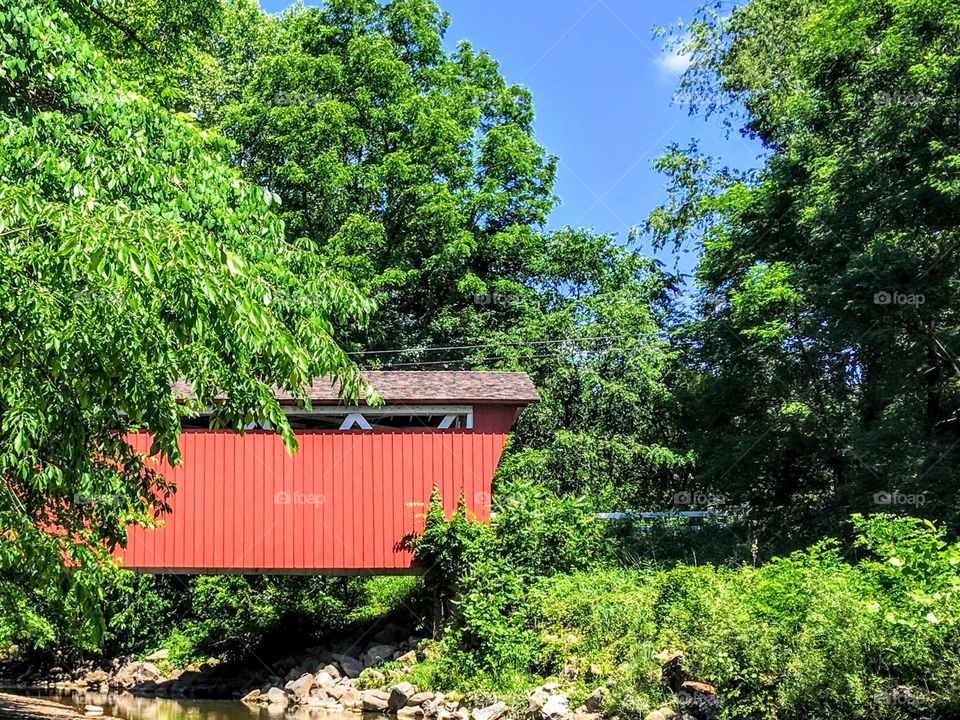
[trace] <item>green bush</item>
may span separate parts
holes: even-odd
[[[515,571],[535,576],[583,569],[610,559],[613,550],[609,542],[609,527],[605,521],[597,519],[594,510],[585,499],[571,496],[559,496],[539,485],[523,482],[514,482],[502,488],[495,498],[496,515],[493,522],[498,548],[504,562]]]
[[[687,675],[718,687],[723,700],[723,717],[788,720],[821,717],[860,719],[957,716],[960,651],[958,589],[960,585],[960,545],[946,543],[943,530],[915,519],[875,516],[852,519],[858,539],[849,557],[836,541],[828,540],[757,567],[678,566],[668,569],[614,567],[607,560],[569,573],[536,574],[512,560],[525,557],[532,544],[525,538],[520,553],[505,552],[475,564],[461,579],[458,622],[441,640],[421,675],[447,689],[516,695],[550,678],[561,678],[576,703],[598,685],[609,680],[607,712],[635,718],[672,699],[659,680],[659,663],[666,652],[681,651]]]

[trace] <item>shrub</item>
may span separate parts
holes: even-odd
[[[675,566],[671,569],[614,567],[606,561],[574,572],[536,575],[510,559],[532,556],[505,550],[473,565],[463,577],[457,624],[440,642],[425,674],[446,689],[497,691],[516,695],[550,677],[562,677],[575,703],[603,680],[610,681],[606,712],[635,718],[672,699],[659,680],[657,656],[666,651],[681,650],[686,674],[717,686],[723,699],[723,718],[798,720],[814,717],[848,718],[955,717],[960,700],[957,683],[960,665],[957,594],[960,583],[960,549],[946,542],[943,530],[918,520],[877,516],[852,520],[858,535],[854,557],[846,557],[837,541],[827,540],[758,567]],[[586,679],[589,666],[600,669],[602,677]],[[523,549],[537,545],[524,539]]]
[[[605,521],[597,519],[594,511],[584,499],[571,496],[558,496],[541,486],[524,482],[515,482],[504,487],[496,498],[496,516],[493,523],[499,550],[504,562],[514,570],[535,576],[583,569],[597,563],[606,561],[613,555],[608,540],[608,527]]]

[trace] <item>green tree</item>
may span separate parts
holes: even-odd
[[[703,254],[696,273],[700,311],[685,336],[697,375],[690,421],[702,476],[767,512],[774,533],[797,527],[818,528],[853,509],[876,510],[875,493],[925,493],[924,504],[896,508],[937,516],[955,516],[960,505],[955,467],[960,428],[958,384],[958,233],[960,69],[960,8],[952,1],[752,0],[727,15],[706,9],[678,41],[694,61],[682,84],[694,110],[719,117],[763,145],[766,154],[758,172],[742,175],[717,167],[697,153],[673,148],[659,162],[671,179],[672,198],[650,217],[650,226],[660,243],[695,243]]]
[[[544,485],[557,493],[589,497],[597,510],[615,511],[663,507],[676,492],[687,487],[690,458],[683,448],[675,391],[679,361],[666,329],[671,323],[673,282],[656,263],[616,244],[613,237],[568,229],[545,236],[532,287],[526,294],[490,310],[510,316],[506,329],[488,334],[494,346],[473,352],[478,363],[486,353],[532,373],[543,401],[524,412],[496,480],[501,485],[518,479]]]
[[[351,339],[366,354],[363,364],[425,369],[513,369],[531,372],[544,393],[544,403],[527,412],[505,474],[548,483],[559,492],[590,494],[605,508],[660,502],[688,459],[677,450],[671,382],[676,357],[660,335],[671,289],[660,271],[612,237],[581,230],[547,233],[541,228],[551,207],[555,160],[534,142],[532,101],[528,90],[505,83],[491,57],[465,43],[447,54],[440,45],[449,20],[431,0],[335,0],[317,8],[295,7],[279,18],[263,17],[254,25],[248,2],[229,2],[217,45],[225,74],[238,77],[219,106],[203,113],[239,143],[238,166],[251,178],[280,192],[290,240],[300,239],[380,300],[371,330]]]
[[[474,306],[475,297],[522,285],[528,278],[541,239],[535,231],[552,207],[555,161],[533,139],[533,111],[529,91],[505,82],[491,57],[463,42],[453,54],[440,46],[449,20],[431,0],[331,0],[319,8],[294,7],[278,20],[262,18],[259,32],[245,24],[243,32],[261,39],[251,56],[252,72],[242,71],[209,116],[240,146],[236,162],[248,177],[277,191],[284,199],[282,213],[290,240],[303,241],[380,301],[376,320],[362,338],[363,349],[405,347],[466,339],[457,314]],[[229,21],[218,44],[225,70],[238,67],[239,25]],[[250,11],[245,3],[230,3],[226,16]]]
[[[296,443],[270,386],[298,390],[306,380],[329,373],[342,379],[346,395],[356,397],[361,383],[357,370],[332,339],[336,324],[367,319],[372,305],[310,250],[286,241],[275,192],[247,183],[227,162],[232,147],[217,135],[132,90],[97,46],[72,14],[50,0],[16,0],[0,9],[0,358],[0,604],[0,645],[14,632],[49,639],[54,630],[41,609],[49,592],[58,591],[71,599],[63,609],[95,637],[100,629],[96,613],[111,548],[124,540],[128,522],[151,523],[172,488],[126,443],[125,433],[142,429],[154,436],[153,450],[176,462],[180,417],[215,404],[214,425],[239,429],[252,420],[276,426],[290,448]],[[197,397],[180,402],[170,393],[173,380],[189,381]]]

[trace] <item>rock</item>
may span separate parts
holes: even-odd
[[[348,710],[362,710],[362,696],[360,692],[351,688],[337,699],[344,708]]]
[[[292,681],[298,679],[308,672],[306,668],[301,665],[293,668],[288,672],[284,678],[285,681]]]
[[[109,681],[110,686],[128,689],[139,683],[149,680],[157,680],[163,677],[159,669],[151,663],[131,662],[121,667]]]
[[[654,659],[662,665],[677,658],[682,658],[683,653],[679,650],[666,649],[654,655]]]
[[[253,704],[258,702],[260,698],[261,694],[261,690],[257,689],[254,689],[242,697],[241,702]]]
[[[98,716],[103,715],[104,711],[102,707],[98,705],[89,704],[84,706],[84,714],[90,716]]]
[[[305,673],[297,679],[289,682],[285,685],[284,690],[298,701],[304,699],[309,694],[314,682],[314,676],[308,673]]]
[[[426,701],[421,706],[426,717],[439,717],[442,712],[448,712],[442,706],[442,700],[436,698]]]
[[[383,644],[370,647],[364,655],[366,659],[364,664],[368,667],[378,665],[393,658],[393,656],[397,649],[395,646]]]
[[[595,663],[591,663],[589,666],[585,676],[588,681],[593,681],[599,679],[603,674],[603,670],[599,665]]]
[[[716,687],[707,683],[690,680],[685,680],[680,686],[680,691],[695,695],[700,694],[714,695],[718,692]]]
[[[155,696],[158,691],[159,685],[156,681],[148,680],[137,685],[136,690],[138,695],[149,696]]]
[[[409,699],[417,693],[417,688],[408,682],[400,682],[391,689],[389,697],[389,711],[394,713],[401,708],[406,707]]]
[[[549,693],[541,688],[533,691],[529,696],[527,713],[530,715],[538,715],[542,708],[549,698]]]
[[[88,685],[99,685],[107,682],[110,678],[109,674],[105,671],[100,669],[89,672],[82,680]]]
[[[719,714],[721,707],[721,699],[717,692],[717,688],[707,683],[690,680],[686,680],[681,684],[680,688],[675,694],[677,699],[680,703],[684,716],[691,716],[700,720],[711,720]]]
[[[468,720],[469,716],[469,712],[466,708],[461,706],[452,712],[453,718],[459,718],[459,720]]]
[[[548,682],[541,686],[541,688],[549,693],[560,688],[560,684],[557,682]]]
[[[578,637],[572,633],[568,633],[564,638],[565,644],[570,645],[575,645],[578,641]]]
[[[417,718],[424,717],[425,713],[424,709],[419,706],[409,706],[398,709],[396,714],[400,718]]]
[[[662,664],[661,669],[661,680],[675,693],[679,690],[684,678],[682,667],[682,653],[676,652],[670,655],[667,661]]]
[[[314,683],[321,688],[328,688],[333,687],[336,683],[336,679],[323,669],[314,675]]]
[[[421,706],[425,703],[432,702],[435,698],[435,693],[425,691],[423,692],[417,692],[407,700],[407,707]]]
[[[669,706],[662,706],[645,716],[644,720],[669,720],[676,716],[676,712]]]
[[[157,680],[162,678],[163,674],[157,666],[150,662],[145,662],[140,665],[140,674],[142,678],[149,680]]]
[[[352,656],[346,655],[334,655],[333,658],[338,663],[343,674],[349,678],[354,679],[358,677],[364,668],[363,663],[358,659]]]
[[[150,661],[165,660],[169,658],[169,649],[163,648],[145,657],[145,661]]]
[[[285,707],[290,703],[286,692],[278,687],[274,686],[269,689],[265,696],[266,698],[266,702],[271,705],[277,705]]]
[[[361,695],[362,710],[370,712],[377,712],[386,713],[389,707],[391,694],[380,690],[365,690]]]
[[[407,665],[414,665],[417,661],[417,654],[415,650],[411,650],[404,653],[400,653],[395,659]]]
[[[506,713],[509,709],[505,702],[500,701],[492,705],[482,708],[477,708],[473,710],[470,716],[470,720],[497,720]]]
[[[547,700],[540,709],[540,715],[544,718],[561,718],[565,716],[569,713],[569,700],[564,694],[555,694],[549,696]]]
[[[585,699],[584,706],[587,711],[591,713],[596,713],[600,711],[604,703],[604,698],[605,692],[603,688],[598,687]]]
[[[379,643],[388,644],[399,638],[403,637],[405,630],[394,623],[391,623],[374,635],[374,640]]]
[[[354,689],[350,686],[345,684],[338,684],[326,689],[328,695],[338,701],[340,701],[345,695]]]
[[[322,671],[328,674],[332,678],[336,680],[340,679],[342,675],[341,671],[333,664],[326,664],[322,669]]]

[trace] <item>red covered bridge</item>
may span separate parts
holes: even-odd
[[[287,395],[277,394],[297,435],[300,451],[288,454],[278,435],[266,430],[250,430],[243,434],[185,427],[180,439],[182,463],[174,468],[160,463],[159,470],[178,487],[161,528],[130,528],[128,547],[118,553],[122,566],[143,571],[163,573],[402,573],[414,570],[411,553],[403,547],[403,538],[420,529],[432,488],[437,485],[450,512],[462,493],[470,510],[481,520],[489,519],[491,482],[509,432],[521,408],[540,399],[530,379],[523,373],[483,372],[367,372],[364,376],[386,402],[380,407],[345,407],[329,382],[317,381],[308,390],[313,408],[306,410]],[[135,436],[133,442],[145,452],[149,445],[147,436]]]

